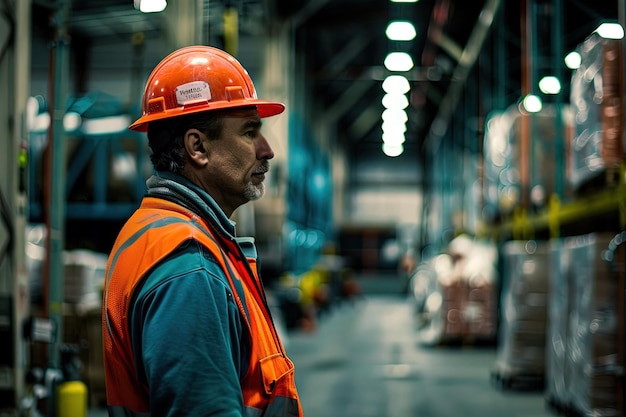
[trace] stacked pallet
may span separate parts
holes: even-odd
[[[555,148],[555,138],[562,136],[570,138],[573,133],[571,126],[571,111],[569,106],[546,105],[541,111],[532,115],[522,112],[517,104],[512,104],[504,111],[494,111],[488,116],[484,140],[484,176],[483,183],[484,217],[491,222],[512,217],[514,210],[529,203],[536,208],[547,207],[550,196],[556,191],[556,179],[560,173],[556,163]],[[532,143],[525,141],[524,130],[531,131]]]
[[[620,416],[622,408],[622,379],[620,375],[623,362],[623,345],[621,341],[623,324],[623,275],[624,261],[623,250],[611,252],[609,248],[615,245],[614,234],[594,234],[565,238],[559,242],[555,242],[551,253],[552,263],[550,307],[547,352],[548,382],[546,392],[547,402],[562,413],[569,415]]]
[[[570,293],[571,289],[569,283],[568,270],[570,263],[571,252],[564,250],[563,239],[553,239],[550,243],[550,268],[549,289],[547,341],[546,346],[546,376],[545,393],[547,401],[553,405],[557,410],[565,411],[564,406],[571,402],[569,389],[570,379],[568,373],[571,369],[567,365],[569,324],[569,319],[571,312]]]
[[[578,48],[581,58],[581,65],[572,75],[570,100],[574,116],[574,135],[569,147],[569,163],[567,169],[568,182],[580,193],[600,184],[605,185],[615,185],[620,166],[624,161],[623,131],[622,62],[622,50],[621,41],[605,39],[594,33],[584,41]]]
[[[490,343],[495,339],[497,324],[497,273],[495,269],[496,252],[494,247],[474,240],[466,236],[459,236],[450,243],[449,252],[453,262],[448,274],[439,276],[438,280],[442,301],[441,313],[443,326],[440,344],[458,343],[472,344],[479,343]]]
[[[442,314],[444,318],[444,325],[441,344],[455,343],[463,343],[467,344],[492,342],[496,332],[496,287],[491,283],[483,281],[474,282],[458,279],[441,286],[442,298]]]
[[[532,390],[540,390],[544,388],[545,368],[545,350],[547,327],[547,304],[549,289],[548,263],[549,259],[546,242],[526,241],[509,241],[503,247],[503,271],[501,305],[502,312],[495,369],[492,374],[493,381],[505,388]]]
[[[409,292],[415,311],[415,317],[420,343],[426,345],[475,345],[494,344],[497,332],[497,297],[499,278],[496,270],[497,250],[493,244],[477,241],[467,236],[459,236],[451,242],[447,253],[440,254],[419,266],[409,282]]]

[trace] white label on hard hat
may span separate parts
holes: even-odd
[[[211,100],[211,92],[208,83],[204,81],[196,81],[188,83],[176,87],[176,97],[178,105],[183,105],[189,101],[202,100]]]

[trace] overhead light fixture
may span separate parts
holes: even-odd
[[[387,27],[386,32],[385,32],[388,39],[395,41],[408,41],[413,40],[416,36],[416,31],[414,26],[411,22],[407,21],[392,21]]]
[[[415,3],[419,1],[420,0],[389,0],[393,3]]]
[[[409,105],[408,98],[403,94],[392,93],[388,93],[383,96],[382,103],[384,108],[389,109],[395,108],[400,109],[406,109]]]
[[[545,76],[540,80],[538,85],[541,92],[545,94],[558,94],[561,90],[561,84],[558,78],[554,76]]]
[[[387,55],[384,61],[385,67],[390,71],[399,71],[404,72],[408,71],[413,68],[413,61],[410,55],[404,52],[392,52]]]
[[[392,133],[390,134],[398,133],[403,134],[407,131],[406,123],[397,123],[384,121],[382,124],[381,128],[384,134],[385,133]]]
[[[390,145],[399,145],[403,144],[406,140],[406,138],[404,132],[383,132],[382,137],[383,142]]]
[[[533,94],[528,94],[521,102],[521,110],[525,111],[529,113],[539,113],[542,109],[542,103],[541,99],[537,96]]]
[[[385,155],[391,157],[396,157],[400,155],[404,152],[404,148],[402,144],[396,145],[392,145],[385,143],[382,144],[382,149]]]
[[[410,91],[410,84],[407,78],[401,75],[391,75],[386,77],[382,84],[382,87],[385,92],[391,94],[391,93],[404,94]]]
[[[579,68],[582,62],[582,58],[579,52],[573,51],[574,52],[570,52],[565,58],[564,61],[566,65],[569,69],[574,70]]]
[[[384,122],[394,123],[398,123],[405,124],[408,120],[408,116],[405,110],[401,109],[385,109],[381,116]]]
[[[601,23],[595,31],[597,33],[603,38],[608,39],[614,39],[616,40],[624,38],[624,30],[622,26],[618,23]]]
[[[134,5],[135,9],[139,10],[144,13],[148,13],[161,12],[167,7],[167,0],[134,0]]]

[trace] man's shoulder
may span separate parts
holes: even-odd
[[[184,242],[174,251],[157,264],[147,275],[142,287],[144,291],[158,286],[172,279],[182,279],[189,276],[200,274],[205,275],[224,284],[228,282],[222,269],[214,254],[203,245],[194,240],[189,240]]]

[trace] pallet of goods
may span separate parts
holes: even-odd
[[[623,70],[621,41],[604,39],[595,33],[577,47],[582,59],[580,67],[572,74],[570,100],[573,113],[574,134],[569,147],[569,159],[567,169],[567,178],[570,185],[580,194],[600,186],[615,186],[619,181],[620,167],[625,161],[623,140],[624,124],[622,76]]]
[[[495,368],[492,372],[492,380],[499,388],[519,390],[542,390],[544,386],[545,372],[545,353],[547,318],[547,305],[549,289],[548,265],[549,261],[548,251],[546,242],[530,241],[509,241],[502,247],[503,263],[500,328]]]
[[[548,383],[546,391],[546,401],[556,410],[565,415],[585,416],[589,415],[606,417],[623,415],[623,383],[621,372],[623,365],[623,301],[624,247],[616,243],[616,235],[608,233],[593,233],[587,235],[568,237],[555,245],[551,254],[554,266],[551,277],[550,324],[548,335]]]

